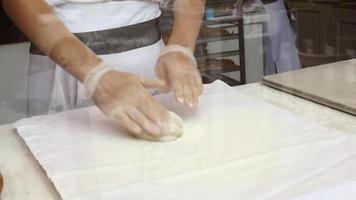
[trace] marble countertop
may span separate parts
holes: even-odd
[[[263,83],[274,88],[282,90],[287,92],[322,104],[351,114],[356,115],[356,75],[355,77],[356,69],[356,59],[351,59],[327,64],[314,67],[305,68],[300,70],[292,71],[263,77]]]
[[[34,199],[39,200],[43,199],[48,200],[60,200],[59,196],[44,172],[22,140],[10,125],[0,126],[0,170],[4,177],[4,190],[2,196],[2,200],[29,200]],[[309,120],[316,122],[321,125],[351,134],[356,134],[356,117],[306,100],[265,86],[260,83],[255,83],[237,87],[236,89],[246,94],[250,95],[297,114],[304,117]]]

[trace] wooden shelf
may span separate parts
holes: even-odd
[[[202,76],[203,82],[204,84],[209,83],[210,83],[216,80],[220,80],[228,84],[228,85],[233,86],[241,85],[244,83],[240,83],[242,82],[236,80],[223,75],[215,76],[214,75],[204,74],[203,72]]]
[[[213,25],[225,23],[232,24],[236,24],[238,23],[238,19],[240,19],[236,16],[230,16],[226,17],[219,17],[211,19],[206,19],[203,23],[203,25]]]
[[[236,40],[240,37],[239,36],[238,34],[232,34],[230,35],[224,36],[212,37],[206,38],[202,38],[198,39],[196,44],[202,44],[212,42],[222,41],[229,40]]]
[[[196,56],[197,61],[200,62],[201,62],[207,59],[215,59],[219,58],[235,56],[235,55],[239,55],[240,50],[232,50],[234,51],[229,51],[216,53],[204,55],[200,55]]]
[[[199,67],[199,69],[202,73],[215,74],[227,73],[236,71],[240,71],[240,67],[239,66],[235,67],[235,66],[233,67],[222,68],[208,69],[204,69],[204,67]]]

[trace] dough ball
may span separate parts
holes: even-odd
[[[131,133],[130,134],[140,139],[142,139],[154,141],[158,141],[167,142],[175,140],[183,135],[183,122],[181,118],[176,114],[174,112],[168,111],[170,119],[169,125],[168,123],[162,135],[155,136],[144,132],[138,135]]]

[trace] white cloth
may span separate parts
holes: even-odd
[[[333,199],[352,200],[356,197],[356,136],[323,127],[297,115],[250,96],[245,95],[219,82],[204,87],[204,92],[197,110],[192,110],[176,102],[173,94],[155,96],[164,106],[180,115],[184,122],[184,135],[174,142],[163,143],[140,140],[128,136],[115,122],[108,119],[95,107],[79,109],[48,116],[40,116],[16,122],[15,127],[45,171],[64,200],[113,200],[117,199],[148,200],[234,200],[264,200],[331,199],[322,197],[334,192]]]
[[[85,99],[83,87],[79,82],[48,58],[49,57],[38,55],[30,55],[28,90],[28,110],[27,112],[29,116],[41,114],[52,113],[61,111],[85,106],[92,103]],[[57,1],[46,0],[53,5],[56,13],[69,29],[73,33],[95,31],[121,27],[151,20],[160,16],[160,12],[158,3],[134,1],[122,1],[80,4],[74,3],[69,3],[61,4]],[[115,69],[144,76],[150,78],[155,78],[154,68],[158,57],[161,51],[164,47],[164,43],[160,41],[153,45],[121,53],[100,56],[105,61],[113,65]]]

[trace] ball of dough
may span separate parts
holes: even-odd
[[[168,111],[170,119],[170,121],[166,129],[161,135],[156,135],[158,136],[153,135],[143,132],[141,134],[137,135],[130,133],[132,135],[140,139],[142,139],[154,141],[158,141],[167,142],[175,140],[183,135],[183,122],[181,118],[176,114],[174,112]]]

